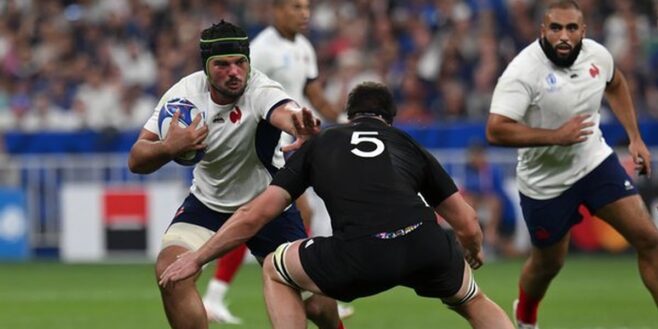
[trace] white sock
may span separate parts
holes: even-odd
[[[223,302],[225,296],[228,290],[229,286],[226,282],[212,278],[209,282],[204,298],[211,301]]]

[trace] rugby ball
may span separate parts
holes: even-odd
[[[159,140],[164,140],[167,135],[174,113],[179,112],[178,125],[184,128],[189,126],[198,115],[203,116],[197,128],[198,129],[204,126],[206,117],[204,112],[200,110],[192,103],[188,100],[183,98],[175,98],[166,102],[161,108],[159,112],[158,123]],[[193,165],[201,161],[205,154],[204,150],[186,152],[173,160],[180,165],[190,166]]]

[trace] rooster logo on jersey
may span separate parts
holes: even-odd
[[[230,121],[235,124],[240,122],[242,115],[242,113],[239,107],[236,106],[230,113],[229,116]]]
[[[590,68],[589,71],[590,75],[592,78],[596,78],[599,75],[600,71],[598,67],[593,63],[592,63]]]

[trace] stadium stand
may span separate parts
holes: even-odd
[[[201,27],[222,18],[239,23],[254,37],[268,22],[267,1],[212,1],[123,0],[115,1],[65,1],[10,0],[0,2],[0,188],[20,188],[26,195],[31,247],[35,250],[58,250],[60,229],[59,188],[66,182],[95,182],[101,184],[138,184],[148,180],[170,179],[184,181],[189,178],[189,168],[172,165],[159,174],[146,178],[129,174],[125,166],[125,154],[163,91],[181,77],[199,69],[198,36]],[[343,105],[346,90],[365,79],[385,82],[395,93],[401,126],[427,147],[433,149],[457,178],[465,160],[464,148],[474,139],[484,140],[483,124],[496,80],[507,63],[524,45],[536,38],[540,12],[548,1],[492,0],[401,1],[395,0],[350,1],[346,0],[318,0],[313,2],[312,25],[308,36],[317,48],[320,76],[329,99]],[[606,45],[629,80],[645,140],[657,155],[658,151],[658,1],[646,0],[599,1],[581,0],[588,26],[588,36]],[[626,136],[606,108],[603,112],[605,135],[611,145],[618,145]],[[503,165],[512,180],[514,155],[502,149],[489,149],[491,160]]]

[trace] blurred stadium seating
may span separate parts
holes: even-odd
[[[172,164],[152,176],[138,176],[127,172],[126,154],[163,91],[183,76],[199,69],[198,31],[221,18],[243,25],[252,37],[269,23],[268,1],[208,0],[184,1],[150,0],[86,1],[7,0],[0,3],[0,189],[18,189],[25,197],[24,209],[31,255],[59,255],[62,217],[61,187],[66,184],[98,184],[102,186],[131,186],[171,180],[183,185],[190,180],[190,169]],[[328,98],[343,104],[348,89],[367,78],[382,81],[393,89],[399,109],[399,125],[435,153],[459,182],[466,159],[464,148],[475,140],[484,140],[483,126],[495,81],[511,58],[538,35],[539,15],[547,0],[420,0],[408,1],[386,0],[314,0],[309,36],[317,50],[321,80]],[[627,74],[644,137],[658,156],[658,0],[580,0],[588,26],[588,36],[608,46],[615,58],[617,66]],[[604,134],[611,145],[622,145],[626,135],[604,105]],[[512,180],[515,154],[508,149],[488,149],[492,161],[503,166]],[[647,203],[655,204],[656,179],[643,189]],[[3,220],[3,204],[0,199],[0,241],[10,225]]]

